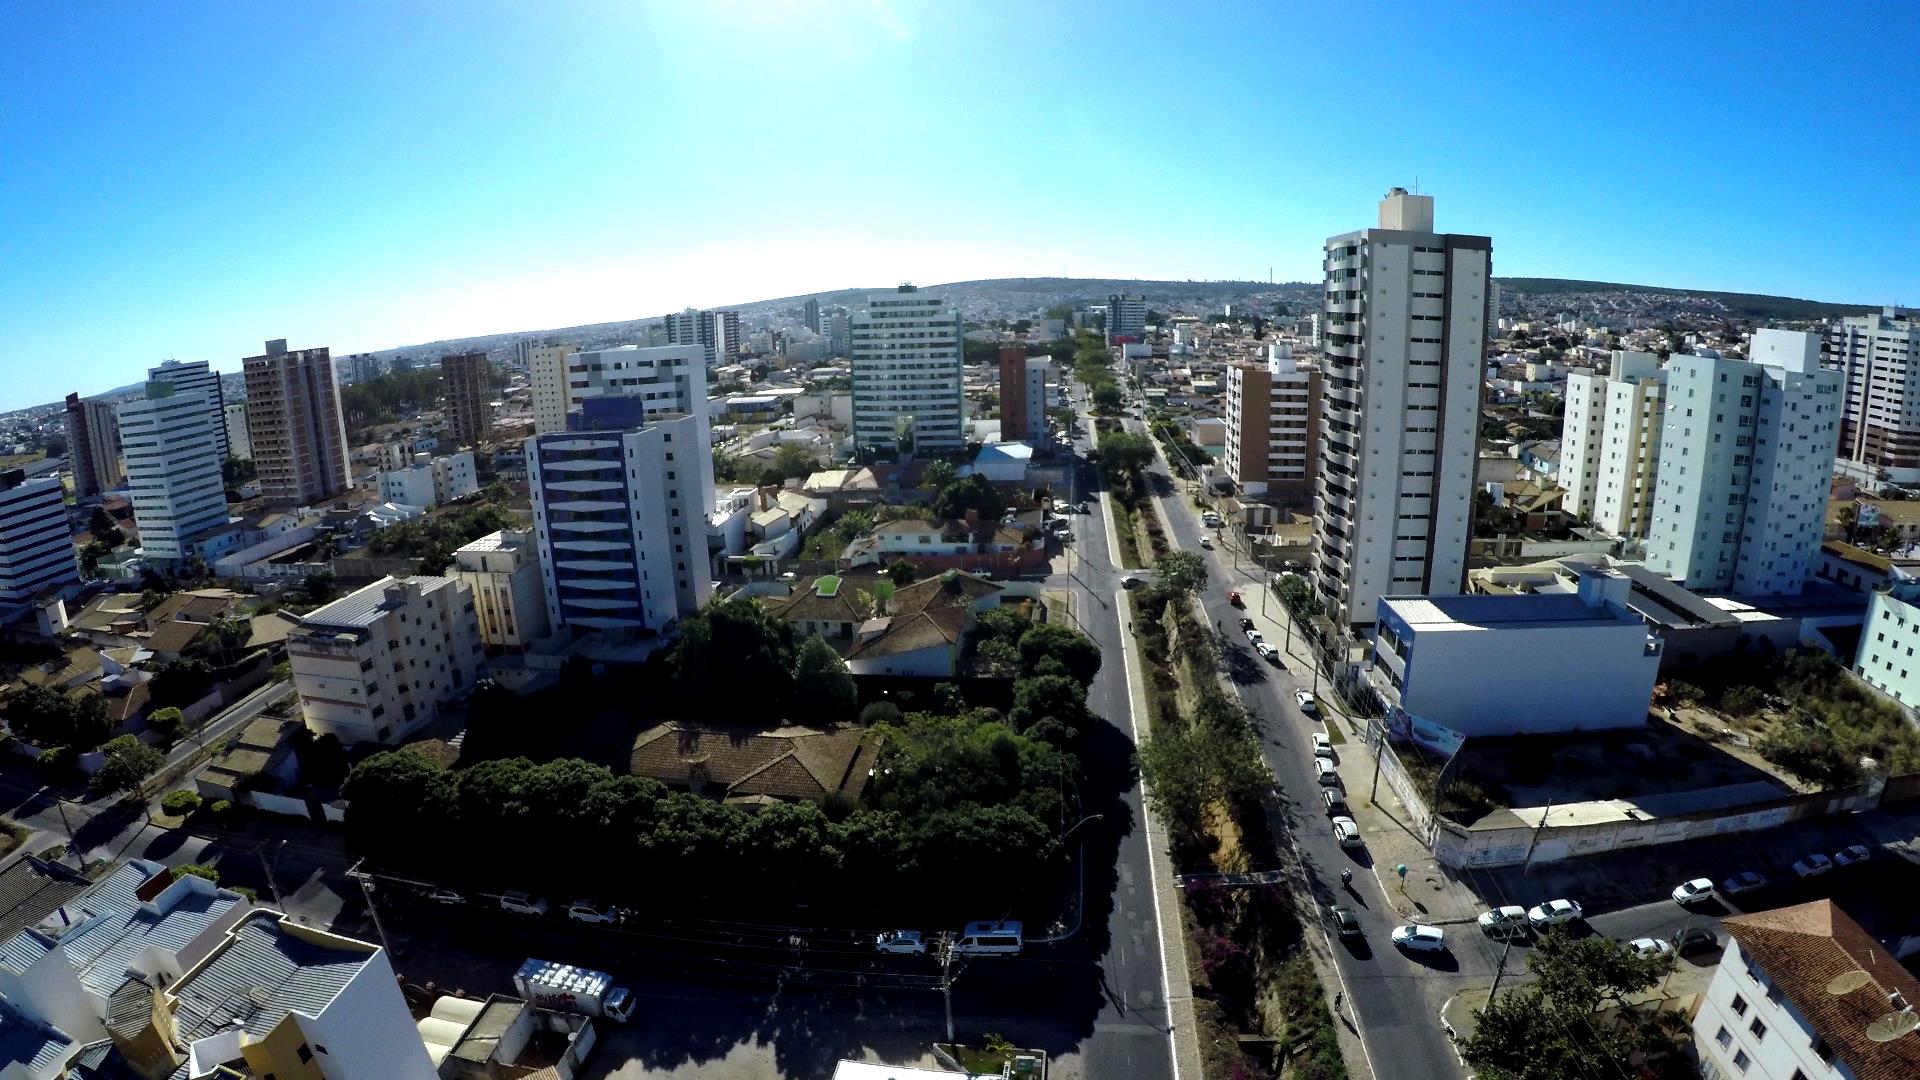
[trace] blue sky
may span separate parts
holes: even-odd
[[[1326,235],[1366,226],[1385,187],[1415,182],[1436,197],[1440,229],[1492,235],[1496,274],[1577,277],[1880,302],[1920,300],[1909,123],[1920,96],[1910,45],[1920,31],[1920,4],[1854,4],[1814,13],[1783,4],[1229,4],[719,0],[713,3],[5,5],[0,38],[13,46],[0,73],[0,409],[126,384],[169,355],[233,370],[268,337],[347,353],[460,335],[553,327],[854,285],[1026,275],[1311,279]]]

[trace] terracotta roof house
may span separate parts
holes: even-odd
[[[788,727],[762,732],[748,732],[682,722],[668,722],[637,734],[630,756],[630,773],[650,777],[670,786],[730,802],[757,803],[823,799],[837,792],[857,797],[863,790],[877,753],[864,729],[852,726],[823,729]]]
[[[798,581],[789,595],[761,597],[761,602],[768,612],[790,623],[800,636],[817,634],[830,641],[852,641],[858,626],[872,615],[869,606],[878,575],[823,575]]]
[[[1787,1080],[1791,1077],[1849,1076],[1857,1080],[1910,1080],[1920,1074],[1920,981],[1903,967],[1886,944],[1878,941],[1829,899],[1727,918],[1721,923],[1730,940],[1693,1023],[1703,1075],[1744,1076],[1751,1080]]]
[[[1002,586],[956,570],[897,589],[887,601],[885,615],[861,624],[856,642],[846,655],[849,671],[855,675],[872,675],[950,678],[957,675],[967,634],[974,628],[977,613],[998,606]]]

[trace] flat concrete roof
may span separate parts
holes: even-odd
[[[1518,628],[1622,625],[1640,627],[1642,620],[1628,613],[1587,605],[1578,595],[1537,593],[1516,595],[1477,595],[1384,597],[1380,602],[1417,631],[1513,629]]]

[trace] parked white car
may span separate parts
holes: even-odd
[[[1342,848],[1356,848],[1362,846],[1364,842],[1361,837],[1357,824],[1351,817],[1337,816],[1331,819],[1333,833]]]
[[[509,892],[501,896],[499,902],[502,910],[523,914],[542,916],[546,915],[549,909],[549,903],[545,898],[532,896],[523,892]]]
[[[1583,916],[1583,910],[1577,902],[1562,898],[1548,901],[1534,907],[1527,912],[1527,918],[1534,927],[1540,928],[1571,923],[1580,920]]]
[[[926,951],[926,944],[921,933],[913,930],[894,930],[882,933],[877,936],[874,943],[875,948],[878,952],[900,955],[924,955]]]
[[[1675,902],[1684,905],[1711,899],[1715,893],[1713,882],[1706,878],[1698,878],[1683,883],[1672,890],[1671,897]]]
[[[1198,542],[1203,549],[1210,550],[1214,550],[1214,545],[1211,538],[1203,535]]]
[[[439,903],[453,905],[461,905],[467,902],[463,895],[453,890],[445,888],[436,888],[427,894],[427,899]]]
[[[1247,640],[1257,648],[1264,643],[1264,636],[1258,629],[1247,630]]]
[[[1341,783],[1339,772],[1332,762],[1324,758],[1316,758],[1317,766],[1317,780],[1320,785],[1328,787],[1338,787]]]
[[[1478,918],[1478,924],[1484,933],[1495,936],[1518,932],[1524,932],[1528,924],[1527,914],[1524,908],[1517,905],[1509,905],[1483,912]]]
[[[1335,757],[1333,745],[1328,734],[1316,732],[1311,736],[1315,756],[1330,759]]]
[[[1297,705],[1302,712],[1309,716],[1317,714],[1317,705],[1313,693],[1307,690],[1297,690],[1294,696]]]
[[[1278,661],[1278,649],[1270,643],[1262,641],[1255,644],[1256,652],[1265,660],[1271,663]]]
[[[1845,867],[1868,861],[1871,856],[1870,849],[1864,845],[1856,844],[1847,847],[1834,854],[1833,861],[1836,866]]]
[[[1819,853],[1812,853],[1795,862],[1792,867],[1795,874],[1802,878],[1810,878],[1822,875],[1830,871],[1833,867],[1833,862],[1826,855]]]
[[[1394,945],[1414,951],[1441,951],[1445,949],[1444,931],[1439,927],[1417,923],[1398,926],[1392,931],[1391,938]]]
[[[617,907],[594,900],[580,899],[570,905],[567,913],[570,920],[586,923],[606,925],[615,925],[621,921],[621,913]]]
[[[1633,940],[1627,947],[1637,956],[1643,958],[1671,953],[1673,948],[1667,941],[1660,939],[1648,937]]]
[[[1727,896],[1738,895],[1764,887],[1768,881],[1763,875],[1750,870],[1741,872],[1721,882],[1720,891]]]

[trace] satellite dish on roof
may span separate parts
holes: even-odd
[[[1881,1043],[1891,1042],[1920,1028],[1920,1014],[1904,1010],[1886,1015],[1868,1025],[1866,1029],[1867,1037],[1874,1042]]]
[[[1836,997],[1848,995],[1872,983],[1872,977],[1862,969],[1852,969],[1841,973],[1830,981],[1826,988],[1827,993]]]

